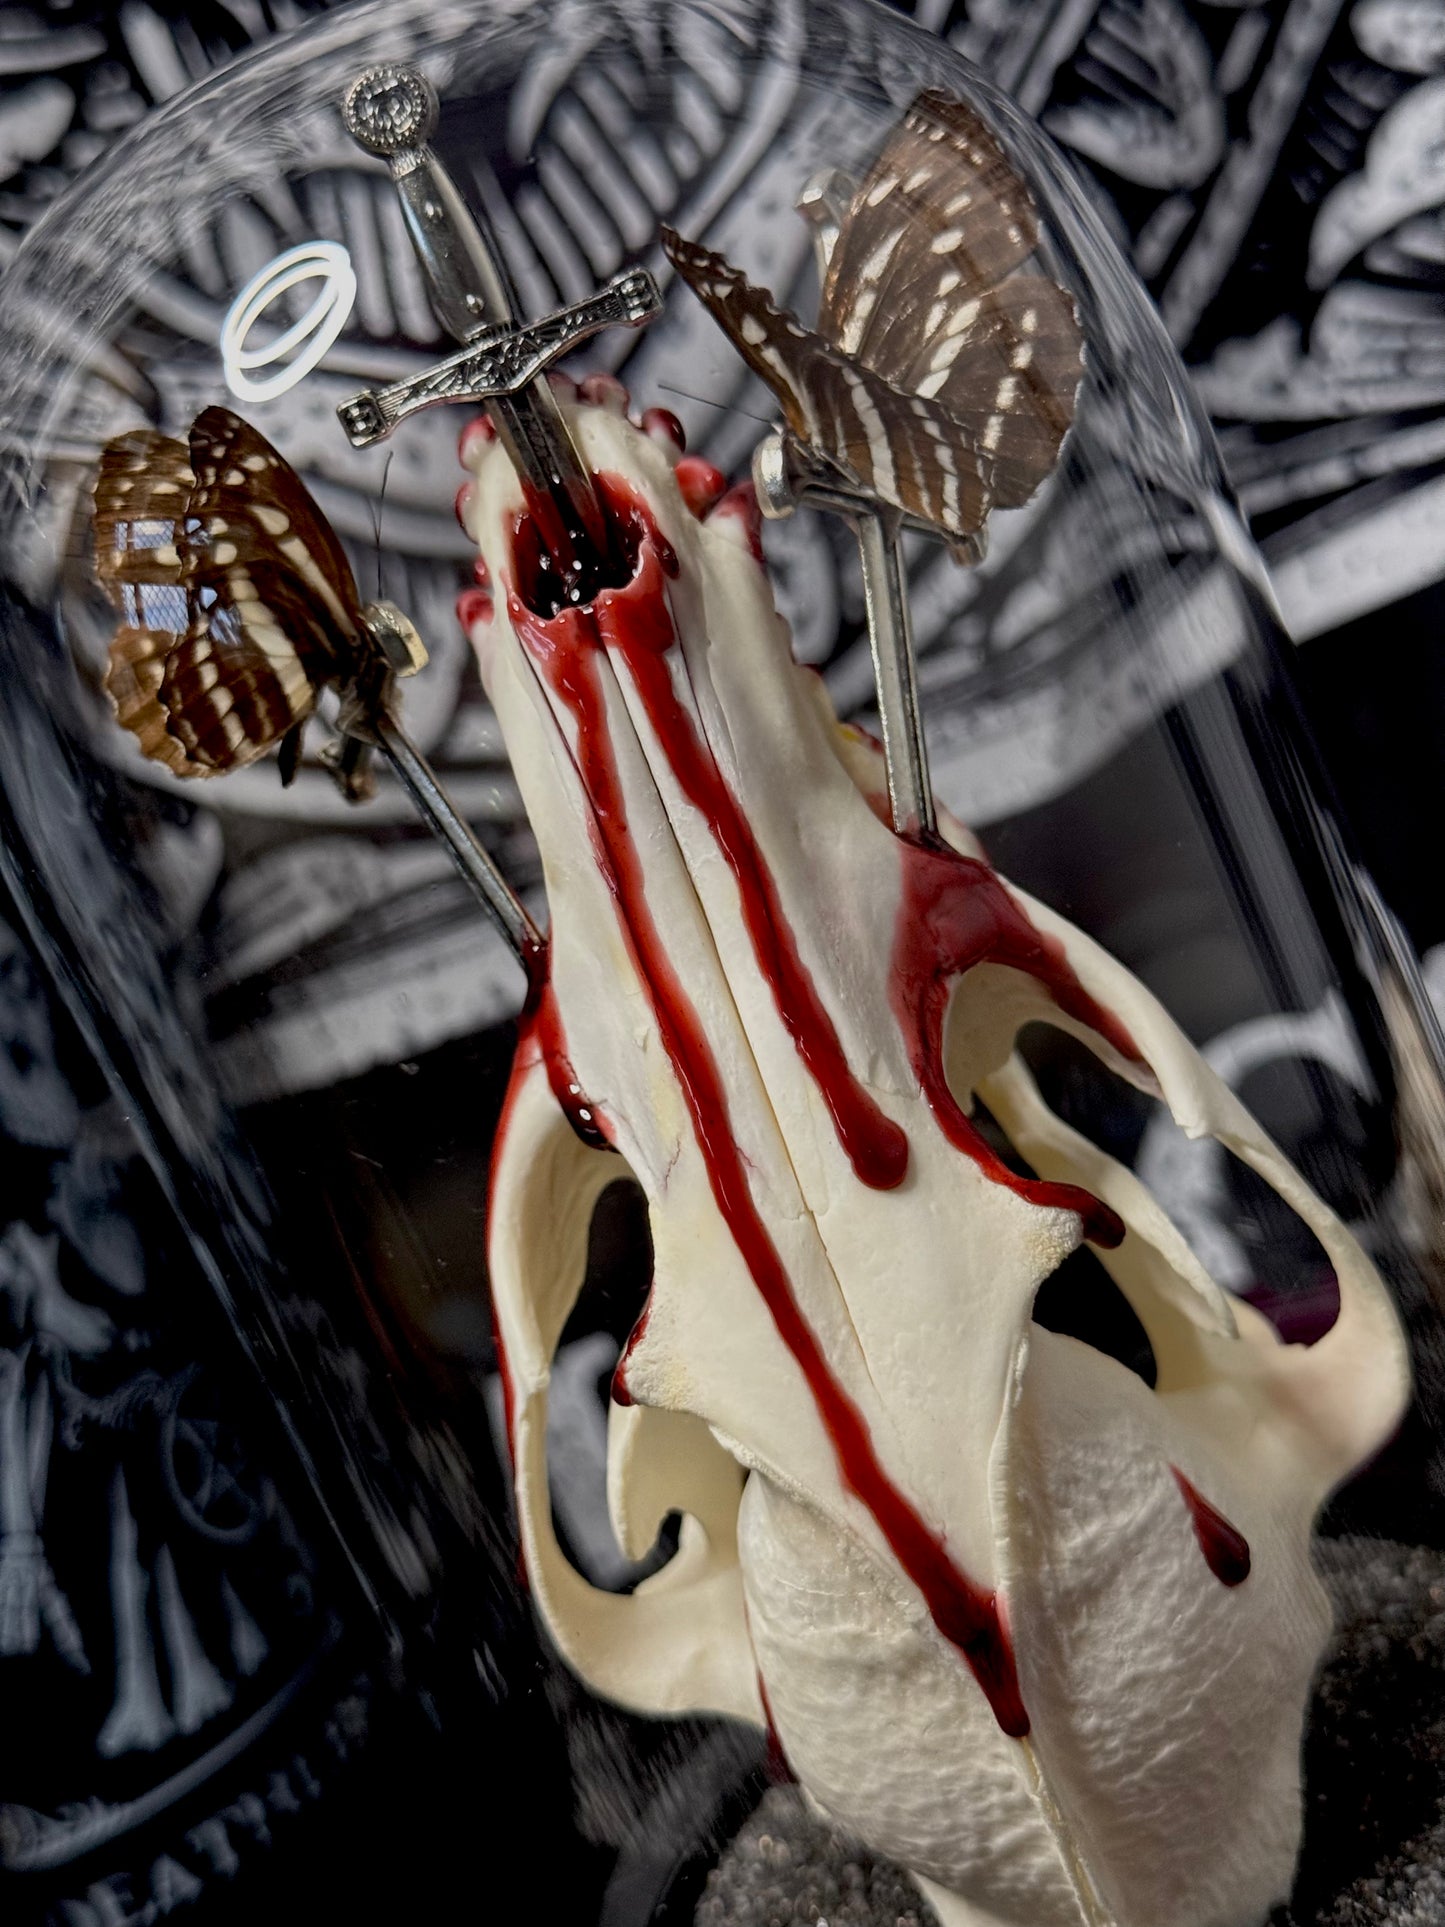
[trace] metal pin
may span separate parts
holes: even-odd
[[[782,431],[765,438],[754,453],[753,472],[759,503],[764,515],[780,519],[804,505],[828,509],[852,523],[857,538],[884,750],[892,825],[898,834],[912,838],[932,836],[937,826],[917,690],[916,664],[907,587],[897,542],[906,520],[839,478],[809,463],[806,451]]]
[[[410,618],[391,601],[366,603],[361,612],[363,635],[370,648],[350,683],[343,688],[337,738],[320,755],[347,800],[362,801],[372,792],[368,762],[375,749],[386,756],[397,778],[430,829],[441,839],[461,874],[527,971],[544,949],[545,938],[480,841],[453,804],[427,761],[393,713],[396,680],[416,674],[428,661],[427,649]]]
[[[906,579],[898,546],[898,519],[876,509],[861,509],[854,516],[883,739],[892,821],[896,832],[908,837],[933,836],[936,826],[926,746],[918,700],[915,656]]]
[[[403,729],[388,713],[375,718],[372,728],[377,743],[424,820],[445,845],[464,880],[483,905],[526,969],[544,950],[544,936],[468,824],[456,810],[426,759]]]
[[[517,326],[516,300],[499,250],[427,144],[438,123],[439,101],[433,84],[416,68],[390,64],[363,71],[348,87],[341,106],[344,126],[360,147],[388,162],[439,320],[463,345]],[[591,479],[573,443],[545,375],[538,375],[520,390],[474,393],[456,382],[430,399],[486,398],[501,441],[528,493],[530,510],[570,600],[582,600],[606,573],[610,557],[607,521]],[[345,408],[355,411],[367,398],[359,398]]]

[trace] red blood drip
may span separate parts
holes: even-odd
[[[704,516],[724,494],[727,487],[726,479],[720,470],[700,456],[686,456],[677,463],[674,474],[685,504],[692,515],[697,518]]]
[[[1196,1538],[1208,1567],[1221,1584],[1230,1588],[1238,1586],[1248,1578],[1251,1570],[1251,1552],[1246,1538],[1202,1495],[1179,1469],[1171,1465],[1170,1469],[1190,1513]]]
[[[751,554],[760,567],[765,566],[761,529],[762,517],[754,485],[750,479],[734,485],[717,504],[710,519],[734,519],[741,525]]]
[[[682,423],[673,411],[659,406],[645,408],[641,416],[641,427],[648,436],[657,441],[669,443],[679,451],[686,449],[686,438]]]
[[[690,1115],[716,1204],[784,1343],[802,1371],[833,1444],[842,1480],[871,1513],[903,1569],[921,1592],[939,1629],[962,1652],[1005,1734],[1021,1738],[1030,1728],[995,1594],[977,1585],[953,1564],[939,1532],[925,1521],[883,1470],[862,1414],[833,1374],[793,1295],[791,1282],[751,1194],[743,1159],[731,1129],[726,1088],[697,1013],[686,994],[648,904],[642,867],[627,825],[625,803],[597,671],[598,644],[609,642],[622,653],[656,647],[655,637],[670,620],[657,552],[647,539],[633,581],[623,590],[603,592],[591,609],[564,609],[549,620],[540,619],[514,594],[509,605],[513,627],[576,724],[576,763],[590,805],[593,851],[616,902],[621,923]],[[526,580],[519,538],[518,581]]]
[[[1011,966],[1040,982],[1060,1009],[1099,1033],[1124,1056],[1138,1062],[1139,1052],[1125,1028],[1084,990],[1057,941],[1037,930],[989,866],[939,845],[902,842],[903,882],[892,965],[891,1002],[926,1097],[945,1135],[990,1177],[1032,1203],[1078,1212],[1087,1239],[1107,1249],[1119,1245],[1125,1229],[1117,1213],[1082,1187],[1023,1178],[1002,1163],[971,1122],[948,1087],[943,1067],[943,1026],[954,979],[983,962]]]
[[[594,477],[607,514],[605,577],[594,585],[595,594],[627,584],[633,574],[644,537],[651,537],[658,564],[665,575],[675,578],[680,571],[676,553],[653,527],[649,515],[626,487],[610,485],[607,477]],[[592,599],[573,597],[562,583],[542,533],[545,517],[539,527],[536,492],[523,488],[527,506],[514,520],[513,556],[518,597],[530,614],[546,618]],[[657,598],[656,620],[667,625],[667,635],[671,638],[670,616],[661,598]]]
[[[676,637],[664,593],[646,581],[653,538],[650,532],[635,581],[639,592],[627,605],[627,620],[617,623],[599,607],[600,620],[635,682],[647,714],[685,796],[706,821],[737,882],[743,915],[760,974],[770,987],[778,1013],[827,1106],[840,1143],[860,1181],[874,1189],[892,1189],[902,1182],[908,1167],[907,1135],[880,1107],[852,1073],[838,1034],[798,949],[769,868],[749,824],[690,715],[675,693],[667,653]]]
[[[841,733],[868,747],[876,753],[877,763],[870,787],[862,792],[872,814],[887,827],[892,828],[891,806],[887,788],[883,745],[879,739],[860,725],[853,723],[840,724]]]
[[[540,1050],[552,1093],[577,1137],[590,1148],[605,1149],[611,1147],[603,1114],[588,1098],[577,1077],[569,1056],[555,994],[549,981],[544,981],[522,1022],[535,1039]]]
[[[487,1218],[489,1224],[495,1221],[495,1186],[502,1163],[503,1146],[510,1127],[515,1104],[534,1060],[535,1047],[524,1029],[519,1036],[519,1043],[492,1148],[488,1187]],[[503,1401],[504,1425],[509,1459],[514,1469],[517,1461],[516,1444],[516,1406],[515,1389],[493,1298],[493,1337]]]
[[[518,1023],[518,1043],[501,1115],[493,1142],[487,1205],[488,1223],[493,1221],[495,1210],[495,1183],[502,1164],[502,1153],[517,1098],[539,1055],[542,1059],[553,1091],[574,1129],[586,1144],[607,1148],[607,1139],[600,1133],[600,1115],[582,1099],[565,1052],[565,1042],[549,978],[549,950],[545,942],[529,948],[523,959],[527,971],[528,991]],[[517,1464],[515,1387],[494,1299],[492,1322],[495,1355],[502,1394],[507,1451],[514,1473]],[[519,1535],[517,1554],[517,1579],[523,1590],[530,1587],[523,1546]]]
[[[651,1301],[649,1296],[627,1339],[614,1371],[611,1387],[611,1395],[614,1402],[623,1406],[631,1406],[634,1402],[627,1380],[627,1369],[634,1353],[644,1338],[650,1319]]]
[[[464,634],[469,636],[472,628],[479,621],[491,621],[494,615],[493,597],[484,588],[465,589],[458,595],[455,606],[457,620]]]
[[[524,958],[528,976],[528,990],[518,1021],[517,1064],[530,1064],[540,1057],[553,1095],[577,1137],[591,1148],[611,1148],[604,1116],[588,1099],[573,1069],[550,975],[550,948],[545,940],[532,947]]]

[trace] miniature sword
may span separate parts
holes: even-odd
[[[612,558],[607,519],[546,378],[547,367],[604,327],[641,325],[661,310],[661,299],[652,276],[642,268],[626,270],[595,294],[529,325],[517,322],[517,300],[499,250],[428,144],[439,117],[439,99],[430,81],[414,68],[389,64],[363,71],[347,88],[342,105],[343,124],[360,147],[388,163],[436,314],[462,348],[417,376],[350,398],[336,411],[353,446],[370,447],[423,407],[459,401],[485,402],[570,602],[584,602],[606,581]],[[544,940],[526,909],[505,882],[420,751],[389,712],[380,710],[355,722],[355,734],[380,748],[426,821],[446,844],[456,864],[526,967],[533,962]]]
[[[433,85],[415,68],[384,64],[361,73],[345,92],[342,121],[358,146],[388,163],[438,318],[463,345],[461,352],[413,379],[350,399],[337,411],[354,446],[368,446],[418,408],[456,400],[485,402],[525,490],[534,519],[571,602],[587,601],[605,576],[611,556],[607,520],[544,374],[548,365],[605,326],[642,324],[661,310],[661,299],[651,275],[641,268],[620,275],[601,292],[529,326],[518,324],[516,297],[495,244],[427,144],[438,123],[439,101]]]

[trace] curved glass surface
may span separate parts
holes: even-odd
[[[1076,180],[1040,132],[944,47],[866,4],[381,5],[339,11],[178,96],[105,158],[28,238],[0,287],[0,791],[9,879],[83,1032],[122,1095],[190,1251],[270,1404],[310,1529],[372,1621],[401,1691],[427,1697],[443,1749],[506,1743],[531,1764],[571,1919],[678,1920],[760,1796],[778,1749],[705,1696],[664,1725],[592,1695],[558,1657],[519,1583],[486,1252],[490,1163],[527,979],[385,767],[369,802],[347,802],[321,758],[336,716],[326,696],[289,786],[270,757],[204,784],[175,778],[118,726],[103,684],[117,614],[96,579],[91,496],[102,446],[140,427],[179,437],[208,405],[239,410],[292,464],[344,544],[360,595],[402,605],[431,657],[400,698],[405,726],[533,915],[548,918],[537,837],[456,604],[475,584],[476,539],[455,518],[463,404],[420,412],[377,448],[349,447],[335,410],[359,390],[408,379],[448,353],[387,167],[346,138],[339,99],[353,75],[378,61],[416,62],[442,96],[434,149],[494,233],[525,318],[577,302],[630,263],[651,269],[665,300],[651,326],[603,332],[561,365],[573,377],[603,371],[680,422],[690,455],[738,480],[780,406],[673,269],[658,240],[662,222],[727,258],[810,325],[819,307],[817,232],[796,204],[824,168],[860,182],[911,101],[931,87],[970,104],[1033,199],[1040,234],[1026,269],[1072,296],[1083,341],[1083,379],[1060,461],[1029,501],[994,508],[980,562],[912,530],[901,541],[934,789],[1004,874],[1110,951],[1161,1004],[1379,1267],[1416,1327],[1433,1332],[1437,1250],[1428,1229],[1439,1154],[1438,1046],[1389,915],[1362,874],[1291,703],[1268,591],[1173,351]],[[1142,1180],[1215,1284],[1303,1344],[1330,1331],[1341,1301],[1327,1240],[1214,1135],[1191,1135],[1075,1035],[1036,1023],[1018,1042],[1052,1110]],[[592,1218],[585,1287],[563,1322],[552,1372],[551,1511],[563,1553],[594,1589],[622,1596],[675,1555],[680,1504],[643,1561],[624,1554],[605,1516],[608,1386],[649,1291],[647,1191],[620,1168]],[[874,671],[854,538],[845,518],[808,507],[761,526],[767,572],[799,660],[817,669],[841,717],[876,727]],[[1399,1444],[1334,1502],[1329,1528],[1436,1544],[1435,1434],[1416,1413]],[[1034,1319],[1151,1380],[1152,1343],[1096,1255],[1083,1247],[1042,1283]],[[279,394],[237,384],[235,354],[276,347],[255,315],[223,364],[227,314],[268,262],[317,242],[311,268],[272,310],[316,359]],[[698,1919],[743,1920],[757,1873],[747,1832]],[[799,1859],[836,1883],[851,1851],[796,1817]],[[858,930],[883,914],[860,885]]]

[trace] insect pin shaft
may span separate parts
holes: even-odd
[[[428,826],[440,837],[463,878],[487,911],[524,967],[528,969],[545,944],[544,936],[472,830],[453,805],[427,761],[405,731],[391,716],[378,715],[370,725],[377,743]]]
[[[917,686],[916,662],[906,579],[899,547],[904,518],[895,510],[880,508],[867,492],[810,464],[807,451],[776,431],[756,447],[752,471],[762,514],[783,519],[804,504],[838,514],[853,526],[858,546],[872,661],[884,751],[892,826],[899,836],[931,837],[937,827]]]
[[[892,824],[897,833],[907,836],[932,835],[936,826],[926,747],[918,698],[916,664],[906,580],[899,550],[899,532],[895,519],[881,512],[859,509],[854,517],[883,739]]]

